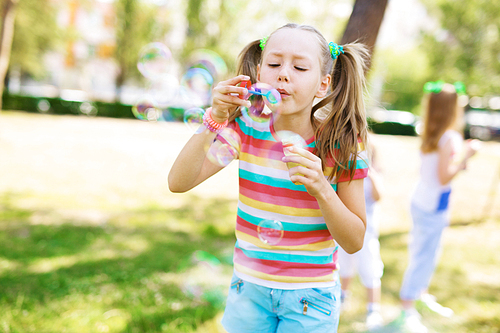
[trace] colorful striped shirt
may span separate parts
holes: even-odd
[[[295,185],[290,179],[286,164],[281,160],[284,156],[282,144],[272,126],[267,123],[252,122],[241,116],[228,126],[242,138],[239,153],[239,196],[236,227],[236,241],[233,258],[235,274],[240,278],[269,288],[288,289],[310,288],[331,286],[335,283],[337,266],[337,246],[328,229],[316,199],[307,192],[304,185]],[[264,220],[272,224],[282,226],[282,230],[275,228],[278,234],[274,235],[276,243],[263,241],[258,237]],[[368,169],[365,151],[359,151],[354,180],[366,177]],[[347,174],[330,182],[335,191],[337,182],[350,180]],[[316,145],[313,137],[305,143],[311,152]],[[224,141],[223,137],[218,139]]]

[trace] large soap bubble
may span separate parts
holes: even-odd
[[[249,120],[260,123],[269,122],[273,117],[277,117],[281,111],[281,96],[279,92],[270,85],[263,83],[256,83],[251,85],[246,96],[243,98],[250,100],[251,106],[247,109],[242,107],[242,115]]]
[[[215,52],[211,50],[205,49],[198,49],[191,54],[189,58],[189,64],[191,68],[201,68],[207,70],[211,75],[214,79],[218,81],[226,75],[228,70],[225,62],[220,55]]]
[[[216,141],[213,142],[207,149],[207,158],[214,164],[218,166],[223,167],[227,166],[232,161],[238,158],[241,147],[241,138],[238,133],[234,130],[227,127],[219,133]]]
[[[212,87],[214,82],[212,75],[206,70],[202,68],[189,68],[183,76],[181,80],[181,86],[184,87],[193,99],[193,102],[201,106],[205,106],[210,104],[211,98]]]
[[[141,49],[137,66],[142,75],[149,79],[153,80],[157,80],[162,78],[169,73],[172,61],[172,54],[169,48],[165,44],[156,42],[145,45],[142,49]]]

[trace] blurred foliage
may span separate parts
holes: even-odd
[[[410,111],[419,115],[423,84],[428,81],[443,80],[449,82],[461,81],[465,83],[469,95],[485,95],[500,94],[500,2],[495,2],[483,0],[478,1],[430,0],[422,0],[428,11],[429,16],[435,20],[438,28],[428,28],[421,31],[421,38],[417,46],[410,50],[404,52],[392,50],[378,50],[375,59],[376,65],[372,76],[380,75],[384,78],[383,89],[381,99],[383,106],[389,109]]]
[[[215,51],[222,57],[229,67],[231,72],[234,72],[235,66],[234,54],[230,54],[232,50],[227,48],[224,41],[231,38],[234,31],[231,27],[234,26],[234,20],[237,13],[243,12],[248,4],[247,2],[238,2],[227,0],[221,0],[217,2],[213,2],[202,0],[189,0],[187,3],[186,16],[188,26],[186,31],[185,42],[181,51],[181,66],[186,66],[189,59],[189,55],[196,49],[205,48]],[[223,33],[226,38],[221,38]]]
[[[467,1],[441,0],[421,0],[427,7],[431,15],[437,19],[441,27],[438,31],[424,33],[421,48],[428,54],[432,75],[430,79],[442,79],[450,82],[463,81],[466,85],[470,95],[500,94],[500,2],[487,0]]]
[[[337,11],[337,5],[349,6],[353,1],[339,0],[335,1],[323,0],[318,0],[314,2],[316,8],[323,8],[325,10],[309,11],[310,4],[300,0],[289,0],[286,7],[279,1],[258,0],[248,1],[219,0],[215,1],[201,0],[188,0],[186,11],[187,29],[179,60],[184,63],[192,51],[201,48],[207,48],[216,52],[226,61],[230,73],[234,73],[238,55],[245,45],[252,41],[266,36],[279,27],[289,22],[298,22],[312,25],[319,29],[328,40],[338,40],[346,24],[348,17],[339,17]]]
[[[137,69],[137,60],[140,49],[149,42],[165,42],[171,49],[180,67],[186,67],[190,54],[197,49],[206,48],[217,52],[227,63],[230,75],[234,72],[238,54],[248,42],[262,37],[289,21],[315,25],[330,40],[336,41],[340,38],[348,18],[345,11],[355,1],[339,0],[333,1],[319,0],[314,1],[315,8],[325,9],[313,11],[308,9],[309,4],[296,0],[289,0],[285,9],[279,1],[188,0],[178,5],[159,5],[152,1],[136,0],[115,0],[116,20],[116,46],[112,55],[120,70],[116,82],[118,88],[128,81],[138,83],[144,80]],[[462,2],[451,0],[421,0],[439,28],[429,27],[423,31],[418,45],[407,51],[384,49],[378,49],[375,54],[375,64],[370,75],[384,81],[378,97],[384,106],[389,109],[410,111],[418,114],[423,85],[426,81],[440,79],[451,82],[464,81],[470,95],[498,94],[500,90],[500,2],[482,0]],[[44,71],[43,54],[51,49],[62,49],[68,45],[63,42],[79,38],[75,29],[61,29],[56,22],[57,8],[52,0],[21,0],[18,9],[11,59],[11,68],[15,67],[36,78],[43,77]],[[170,43],[170,33],[175,27],[183,36],[175,43]],[[91,0],[81,0],[78,5],[88,10],[92,9]]]
[[[429,77],[430,69],[428,62],[427,56],[420,47],[403,52],[397,52],[391,49],[383,50],[379,50],[374,59],[374,72],[371,76],[381,76],[384,78],[382,95],[380,97],[387,109],[407,111],[418,114],[422,95],[422,87]]]
[[[170,27],[168,21],[158,13],[158,7],[153,4],[138,0],[117,0],[115,5],[116,9],[116,48],[113,56],[119,67],[119,74],[116,80],[118,90],[127,79],[139,79],[141,76],[137,68],[137,61],[141,48],[149,42],[163,41],[165,35],[168,31]]]
[[[57,48],[62,49],[62,42],[68,33],[63,31],[56,21],[57,12],[55,2],[50,0],[21,0],[17,8],[12,49],[10,59],[10,68],[19,68],[22,72],[30,75],[36,78],[42,77],[45,73],[45,68],[43,60],[43,54],[49,50]]]

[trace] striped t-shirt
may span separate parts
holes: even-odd
[[[268,123],[251,122],[242,116],[229,125],[241,138],[241,145],[239,153],[239,196],[236,229],[236,241],[233,259],[235,274],[240,278],[253,283],[271,288],[282,289],[291,289],[325,287],[334,285],[337,267],[337,246],[328,230],[316,199],[308,194],[304,185],[296,185],[290,180],[287,165],[281,160],[284,156],[283,147],[274,130]],[[258,226],[263,220],[278,221],[282,224],[282,238],[275,244],[264,243],[258,236]],[[367,174],[366,154],[363,150],[358,156],[354,179],[364,178]],[[305,143],[311,152],[315,146],[315,142],[313,137]],[[336,191],[336,182],[349,180],[348,176],[343,176],[339,180],[330,182]]]

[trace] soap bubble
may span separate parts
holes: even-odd
[[[306,141],[298,134],[291,131],[282,130],[284,131],[277,131],[276,134],[277,137],[281,142],[283,148],[283,152],[285,156],[292,156],[297,154],[290,152],[289,149],[291,147],[295,147],[305,149],[307,145]],[[290,162],[286,162],[288,169],[290,169],[299,165],[298,163]],[[301,182],[295,182],[296,185],[301,185]],[[297,174],[300,175],[302,174]]]
[[[205,111],[203,109],[194,107],[196,108],[191,108],[185,111],[183,120],[186,125],[191,131],[192,132],[196,132],[196,131],[203,122],[203,116]]]
[[[98,110],[97,108],[93,103],[89,102],[84,102],[80,104],[79,109],[80,113],[81,113],[88,116],[96,116],[98,112]]]
[[[197,100],[196,104],[203,106],[210,104],[212,88],[214,80],[211,74],[207,70],[200,68],[190,68],[183,76],[181,80],[181,86],[185,87],[187,91],[193,98]]]
[[[42,99],[37,102],[37,110],[41,113],[47,113],[49,110],[50,112],[51,105],[49,101],[45,99]]]
[[[218,166],[223,167],[227,166],[230,162],[238,158],[240,150],[241,144],[241,138],[237,132],[230,128],[225,128],[222,132],[218,134],[217,140],[212,143],[208,149],[207,154],[207,158],[214,164]]]
[[[276,245],[280,242],[283,237],[284,233],[284,229],[282,223],[277,220],[264,219],[258,224],[257,231],[259,239],[264,243],[268,245]]]
[[[190,67],[195,68],[201,68],[207,70],[216,81],[218,81],[227,74],[228,70],[225,61],[215,52],[210,50],[204,49],[200,49],[195,51],[190,55],[189,60]]]
[[[132,111],[134,115],[137,119],[151,121],[157,121],[160,116],[160,110],[158,109],[156,101],[149,95],[145,95],[140,97],[137,101],[132,107]]]
[[[149,79],[154,80],[160,79],[166,75],[170,70],[172,59],[172,54],[170,50],[167,46],[162,43],[154,42],[146,45],[142,48],[139,54],[139,58],[137,66],[142,75]]]

